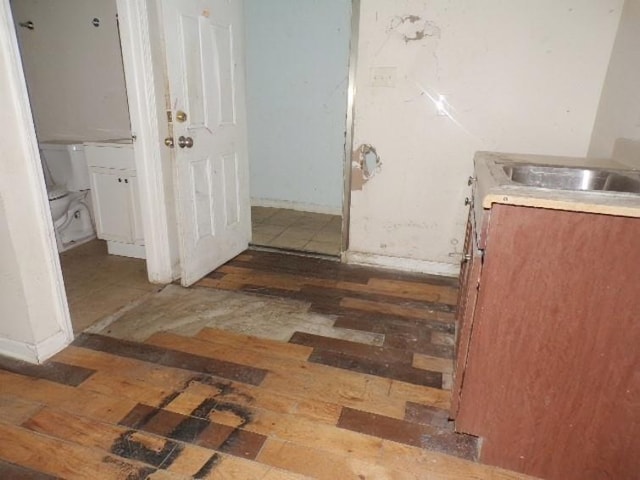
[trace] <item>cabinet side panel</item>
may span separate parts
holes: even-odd
[[[549,479],[635,478],[640,469],[640,317],[640,219],[500,205],[495,205],[492,211],[479,294],[460,407],[456,421],[456,429],[484,437],[481,461]]]

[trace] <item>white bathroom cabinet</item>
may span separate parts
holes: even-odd
[[[109,253],[112,254],[145,259],[144,239],[141,213],[132,145],[116,143],[87,143],[84,148],[90,173],[91,191],[95,216],[97,234],[98,238],[106,240]]]

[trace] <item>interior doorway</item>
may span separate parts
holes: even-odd
[[[12,10],[39,148],[73,330],[76,334],[159,288],[148,281],[141,228],[136,229],[135,218],[125,218],[129,204],[116,201],[124,197],[124,186],[130,187],[131,208],[136,204],[137,191],[133,191],[135,172],[133,162],[129,169],[109,168],[108,161],[119,162],[118,152],[132,155],[131,131],[117,21],[116,0],[66,0],[62,2],[41,2],[34,0],[11,1]],[[105,152],[116,153],[105,157],[107,164],[90,167],[87,155],[104,156]],[[102,190],[101,205],[96,205],[96,184]]]
[[[158,65],[157,58],[149,55],[151,39],[158,35],[157,27],[145,24],[147,9],[158,7],[153,3],[135,0],[117,0],[118,8],[126,9],[128,19],[127,28],[128,41],[122,43],[128,46],[124,53],[127,73],[134,72],[130,92],[129,106],[133,105],[131,118],[136,124],[137,141],[135,151],[135,159],[141,184],[144,219],[148,263],[138,260],[130,260],[138,265],[132,269],[139,273],[145,285],[141,290],[158,288],[146,280],[147,276],[157,283],[169,283],[177,278],[176,272],[178,243],[172,212],[175,200],[172,196],[168,172],[170,163],[166,159],[169,153],[161,143],[166,131],[164,106],[159,97],[164,96],[163,84],[159,74],[150,72]],[[62,255],[62,264],[67,257],[84,257],[88,270],[93,274],[103,269],[116,270],[115,256],[105,254],[105,246],[99,242],[80,247]],[[39,31],[42,26],[51,26],[52,9],[58,10],[61,5],[34,1],[42,8],[47,8],[40,18],[16,18],[16,28],[18,36]],[[58,125],[76,117],[70,106],[81,103],[73,93],[62,107],[42,110]],[[99,138],[95,135],[87,136],[69,134],[65,137],[66,141],[100,140],[105,138],[110,140],[131,134],[127,112],[125,129]],[[87,286],[87,277],[82,274],[72,275],[66,274],[65,281],[69,305],[65,305],[64,298],[60,297],[60,306],[63,311],[70,305],[73,316],[71,276],[76,276],[81,286]],[[95,32],[104,31],[105,19],[110,18],[115,22],[115,15],[111,17],[99,14],[83,20],[83,24],[90,26],[89,30]],[[86,71],[91,71],[105,62],[101,52],[87,62]],[[73,11],[75,15],[91,2],[69,0],[74,6]],[[344,196],[343,184],[345,180],[344,155],[341,155],[341,175],[338,186]],[[155,85],[155,104],[144,93],[148,91],[151,84]],[[99,298],[104,298],[104,293],[91,289],[90,294],[93,302]],[[95,260],[95,253],[115,265],[101,265]],[[83,88],[99,97],[94,84],[84,84]],[[81,93],[76,79],[64,84]],[[44,138],[40,122],[36,119],[36,127],[40,136],[47,141],[55,138]],[[27,1],[11,2],[13,13],[17,10],[16,5],[27,5]],[[59,90],[49,93],[48,99],[61,98]],[[100,118],[99,109],[94,109],[90,111],[92,119]],[[343,149],[350,146],[348,130],[347,139],[341,143]],[[344,137],[344,126],[350,122],[343,119],[340,127]],[[24,70],[28,80],[31,75],[27,66]],[[344,83],[348,85],[351,79],[344,76]],[[103,7],[108,2],[95,2]],[[51,62],[51,58],[45,58],[44,64]],[[328,215],[320,211],[313,211],[319,215]],[[104,128],[101,133],[109,133],[108,128]],[[30,82],[29,89],[33,95],[33,87]],[[76,45],[82,45],[83,41],[77,41]],[[43,219],[40,223],[47,223],[48,219]],[[76,258],[69,263],[80,262]],[[98,316],[102,317],[107,313],[101,312]],[[32,113],[38,114],[37,106]],[[145,28],[138,28],[141,23]],[[126,89],[124,93],[126,106]],[[126,298],[123,303],[130,302]]]
[[[320,2],[313,0],[245,0],[245,25],[247,76],[247,108],[253,245],[338,256],[342,246],[342,214],[344,198],[345,150],[347,123],[352,5],[351,0]]]

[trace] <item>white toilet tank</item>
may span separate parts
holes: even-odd
[[[43,159],[49,170],[55,184],[64,185],[70,191],[82,191],[90,188],[89,172],[85,156],[84,145],[78,142],[66,141],[55,141],[53,142],[46,142],[39,145]]]

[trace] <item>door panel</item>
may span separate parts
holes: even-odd
[[[182,274],[182,285],[191,284],[247,248],[251,233],[245,102],[242,2],[234,0],[162,0],[171,106],[173,113],[174,150]],[[186,113],[186,120],[181,122],[176,114],[181,111]],[[192,146],[179,141],[193,139]]]

